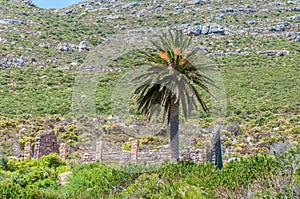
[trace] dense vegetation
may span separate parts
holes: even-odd
[[[299,148],[294,148],[288,153],[274,157],[262,156],[253,156],[236,161],[232,161],[226,164],[224,169],[220,170],[215,167],[211,164],[197,164],[190,162],[182,162],[175,164],[165,163],[154,169],[147,170],[141,173],[135,173],[140,170],[141,165],[132,165],[126,166],[120,169],[115,169],[99,163],[92,163],[80,165],[72,164],[67,164],[59,159],[58,155],[52,154],[45,156],[38,160],[25,160],[18,162],[14,159],[1,158],[1,162],[0,179],[1,177],[0,195],[5,198],[119,198],[231,198],[239,198],[243,197],[252,198],[295,198],[299,197],[300,183],[300,178],[299,161],[297,162],[295,154],[299,153]],[[59,174],[67,171],[71,171],[67,178],[62,181],[57,179]]]

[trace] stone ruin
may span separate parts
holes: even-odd
[[[51,153],[51,152],[58,153],[59,153],[59,148],[58,148],[56,136],[54,132],[52,131],[46,131],[46,132],[37,136],[36,139],[34,147],[34,151],[33,156],[36,160],[37,159],[45,155],[47,155]],[[29,156],[28,148],[27,150],[25,147],[25,152],[27,151],[26,155]],[[29,144],[26,143],[25,146],[29,147]]]
[[[137,140],[132,140],[132,146],[131,151],[116,150],[112,150],[108,148],[103,145],[102,141],[97,141],[96,146],[96,150],[93,149],[92,151],[86,148],[78,152],[82,155],[82,163],[92,162],[96,161],[103,162],[118,162],[122,164],[133,163],[143,163],[146,165],[161,163],[169,159],[171,153],[167,149],[144,151],[139,151],[139,145]],[[66,151],[67,147],[66,143],[62,143],[58,145],[55,133],[52,131],[46,131],[46,132],[37,136],[35,141],[33,153],[32,152],[32,144],[29,142],[25,142],[24,155],[25,158],[29,157],[33,157],[34,159],[38,159],[43,156],[48,155],[53,152],[59,154],[61,159],[66,159]],[[217,165],[222,161],[220,149],[220,139],[219,135],[220,129],[216,128],[214,133],[215,137],[212,140],[211,146],[203,149],[194,149],[182,150],[180,156],[180,160],[185,161],[190,160],[196,163],[206,162],[208,161],[213,162]],[[215,146],[218,142],[218,151]],[[220,169],[223,165],[218,165]]]
[[[64,160],[66,157],[66,147],[67,149],[66,143],[61,143],[58,147],[56,135],[53,131],[46,131],[46,132],[37,136],[36,135],[36,140],[35,142],[33,152],[32,149],[32,143],[30,142],[26,142],[24,148],[24,158],[29,158],[33,157],[34,159],[38,159],[43,156],[48,155],[53,152],[59,154],[61,159]]]

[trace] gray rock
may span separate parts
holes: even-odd
[[[189,3],[196,4],[201,4],[203,2],[200,0],[191,0],[191,2]]]
[[[68,44],[64,43],[60,43],[57,48],[62,51],[67,51],[65,52],[73,51]]]
[[[80,51],[83,50],[87,50],[87,46],[86,41],[82,41],[79,45],[78,48]]]
[[[215,16],[214,19],[219,21],[223,21],[224,19],[224,14],[219,14]]]
[[[296,15],[291,18],[294,20],[300,20],[300,15]]]
[[[15,58],[11,61],[14,62],[12,64],[17,67],[21,66],[25,66],[26,64],[24,60],[22,59],[24,58]]]
[[[291,36],[295,37],[299,34],[296,32],[287,32],[285,36],[286,37],[293,37]]]
[[[90,5],[86,5],[85,9],[86,11],[91,10],[95,9],[94,8],[94,6]]]
[[[201,35],[201,26],[197,27],[194,27],[190,29],[189,28],[188,35],[195,35],[196,36]]]
[[[125,8],[135,7],[139,5],[139,3],[137,2],[133,2],[131,3],[126,4],[122,7]]]
[[[199,48],[199,52],[202,53],[208,53],[209,52],[209,48],[206,46],[202,46]]]
[[[246,22],[249,26],[250,25],[256,24],[256,21],[254,20],[250,20]]]
[[[286,26],[284,27],[290,26],[290,23],[288,22],[280,22],[279,24]]]
[[[246,6],[245,4],[245,8],[255,8],[251,5],[247,4]]]
[[[70,70],[71,69],[70,66],[65,66],[61,69],[64,70]]]
[[[299,34],[296,38],[296,42],[300,42],[300,36]]]
[[[290,24],[289,22],[281,22],[275,26],[272,27],[268,30],[273,31],[285,31],[285,28],[291,25]]]
[[[201,22],[199,21],[195,21],[193,24],[194,26],[201,25]]]
[[[235,11],[235,9],[231,8],[227,8],[225,9],[221,12],[230,13],[234,13]]]
[[[26,5],[33,7],[38,7],[30,0],[25,0],[22,2]]]
[[[27,23],[23,20],[19,20],[9,19],[2,19],[4,20],[0,20],[0,24],[25,24]]]
[[[248,13],[246,14],[257,12],[255,9],[240,9],[237,11],[244,13]]]
[[[204,25],[202,28],[201,33],[205,35],[208,34],[209,34],[210,30],[210,25]]]
[[[213,34],[219,34],[224,35],[225,33],[224,27],[220,25],[215,24],[210,27],[210,31],[209,32]]]
[[[65,13],[66,15],[74,13],[77,11],[76,8],[71,8],[73,9],[66,10]]]
[[[285,30],[285,26],[283,24],[279,24],[275,26],[274,26],[269,29],[271,31],[284,31]]]
[[[20,12],[19,14],[24,16],[28,16],[31,15],[25,12]]]

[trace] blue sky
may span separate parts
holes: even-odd
[[[85,1],[83,0],[32,0],[33,3],[38,6],[42,8],[63,8],[68,6],[72,4],[76,4],[77,3]]]

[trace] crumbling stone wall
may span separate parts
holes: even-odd
[[[32,154],[30,153],[32,153],[31,142],[27,142],[25,143],[24,152],[24,158],[28,158],[29,157],[30,158]]]
[[[59,149],[60,158],[63,160],[65,160],[66,156],[66,147],[67,149],[66,143],[61,143]]]
[[[56,136],[54,132],[52,131],[48,131],[44,133],[37,136],[36,139],[34,149],[34,158],[37,159],[45,155],[47,155],[51,153],[51,152],[58,153],[59,153],[59,148],[58,148]]]

